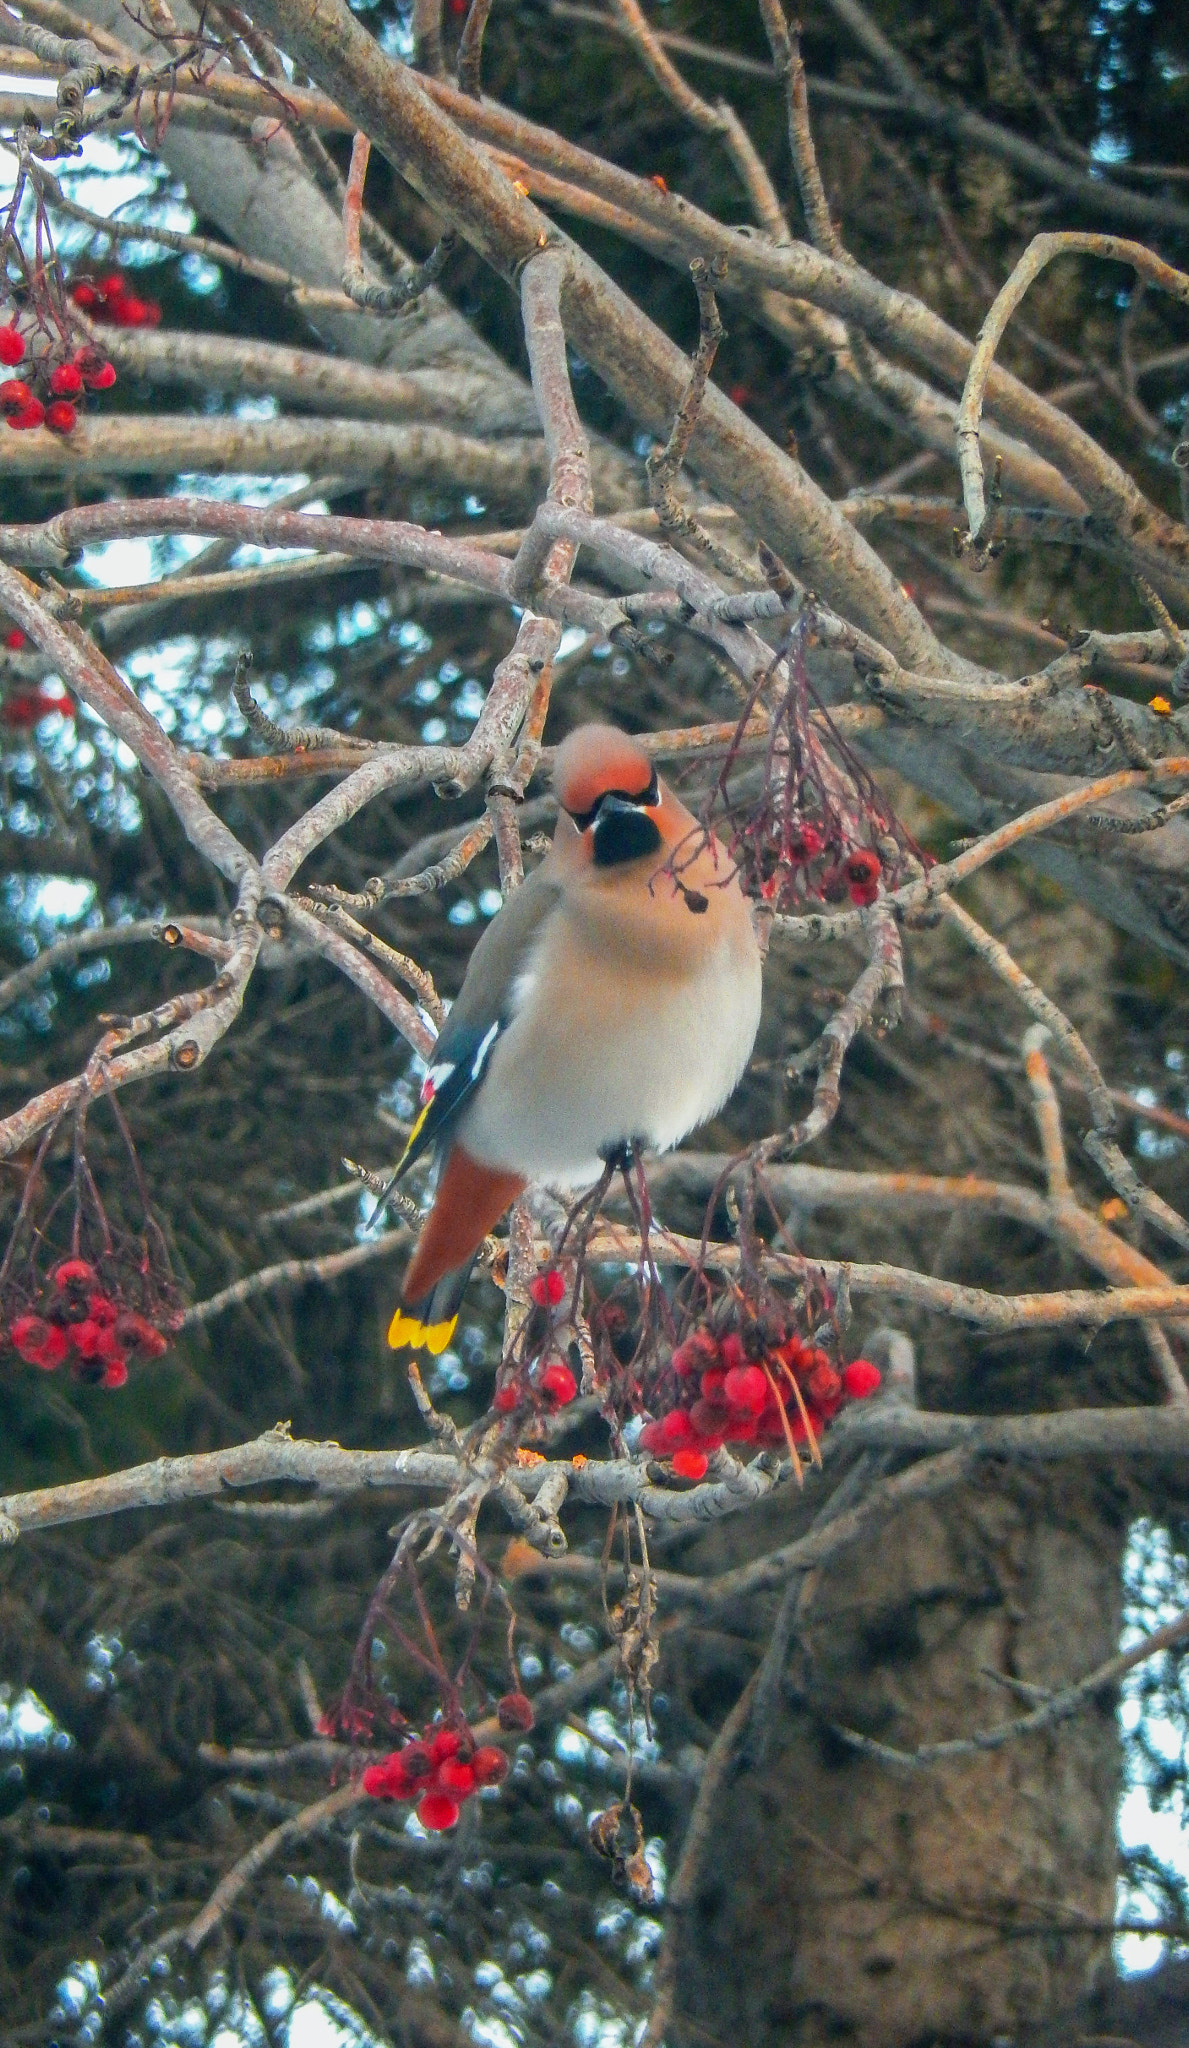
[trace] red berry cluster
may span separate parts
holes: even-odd
[[[81,280],[72,287],[70,295],[74,303],[89,314],[95,322],[133,328],[158,326],[161,319],[161,308],[156,302],[138,297],[129,291],[124,274],[115,270],[100,280]]]
[[[416,1739],[364,1771],[362,1779],[363,1792],[372,1797],[402,1801],[417,1801],[416,1815],[427,1830],[439,1833],[456,1825],[462,1804],[482,1787],[499,1785],[508,1772],[508,1760],[503,1750],[494,1746],[477,1746],[466,1724],[461,1727],[444,1727]]]
[[[29,729],[50,713],[56,713],[66,719],[74,720],[75,712],[74,702],[59,685],[57,688],[41,687],[35,690],[19,692],[5,699],[0,709],[0,722],[15,730]],[[6,644],[10,646],[14,645],[14,635],[9,634]],[[24,644],[24,636],[20,635],[18,646]]]
[[[574,1373],[560,1357],[546,1354],[545,1360],[530,1377],[516,1371],[504,1380],[494,1394],[493,1405],[498,1413],[512,1413],[535,1393],[544,1397],[552,1410],[567,1405],[576,1397],[578,1389]],[[529,1285],[529,1294],[534,1305],[548,1313],[561,1305],[566,1292],[566,1283],[562,1273],[555,1267],[534,1276]]]
[[[645,1426],[639,1438],[642,1449],[670,1460],[677,1475],[696,1480],[705,1476],[709,1453],[727,1443],[770,1445],[807,1440],[811,1429],[818,1435],[848,1399],[865,1399],[879,1387],[881,1376],[877,1367],[861,1358],[838,1370],[824,1349],[808,1343],[794,1333],[776,1345],[766,1344],[757,1325],[744,1337],[734,1330],[720,1337],[706,1327],[697,1328],[671,1355],[673,1406]]]
[[[878,855],[867,848],[852,848],[843,858],[824,868],[811,880],[806,875],[805,885],[809,893],[829,901],[840,901],[846,894],[857,907],[866,907],[878,898],[882,869]],[[776,870],[761,884],[760,893],[765,901],[772,902],[782,895],[784,876],[781,871],[807,869],[827,852],[826,841],[816,827],[803,822],[793,832],[782,849],[781,861]]]
[[[159,1356],[167,1349],[167,1337],[143,1315],[123,1304],[112,1290],[105,1288],[95,1267],[83,1258],[68,1258],[54,1267],[37,1308],[15,1316],[8,1325],[6,1336],[24,1362],[50,1372],[67,1362],[74,1378],[111,1390],[126,1383],[129,1363]]]
[[[29,374],[39,381],[44,395],[40,396],[26,379],[10,378],[0,384],[0,409],[11,429],[21,431],[43,426],[53,433],[70,434],[78,423],[78,402],[88,390],[108,390],[116,380],[115,368],[92,347],[87,346],[75,351],[72,359],[53,363],[49,353],[30,366]],[[26,343],[13,322],[0,328],[0,363],[12,368],[25,359]]]

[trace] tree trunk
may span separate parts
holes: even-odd
[[[989,2043],[1072,2010],[1108,1963],[1115,1896],[1115,1825],[1120,1762],[1113,1698],[1107,1695],[1058,1728],[1010,1742],[1000,1750],[908,1771],[859,1754],[833,1730],[845,1725],[903,1750],[1011,1720],[1034,1703],[983,1675],[990,1670],[1033,1686],[1060,1689],[1111,1656],[1119,1638],[1124,1518],[1106,1486],[1081,1473],[986,1470],[967,1491],[904,1510],[866,1547],[860,1545],[805,1582],[791,1664],[771,1710],[759,1762],[728,1775],[707,1838],[715,1845],[678,1936],[678,2010],[691,2034],[761,2048],[844,2041],[857,2048]]]

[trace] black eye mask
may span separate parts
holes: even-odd
[[[599,815],[601,807],[610,800],[621,806],[629,806],[642,810],[656,805],[659,801],[659,785],[657,773],[654,767],[648,787],[642,792],[630,792],[616,789],[603,792],[592,807],[582,812],[569,812],[580,833],[589,828]]]

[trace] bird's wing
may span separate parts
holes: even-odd
[[[493,1047],[515,1014],[515,988],[543,926],[557,905],[561,888],[547,861],[527,878],[505,904],[474,948],[461,991],[435,1044],[431,1063],[422,1087],[419,1111],[390,1185],[394,1185],[427,1150],[439,1144],[462,1109],[481,1084]]]

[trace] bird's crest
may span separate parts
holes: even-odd
[[[560,804],[580,825],[589,821],[601,798],[611,793],[628,799],[656,801],[655,772],[651,761],[637,740],[613,726],[591,723],[576,730],[559,746],[554,767],[554,782]]]

